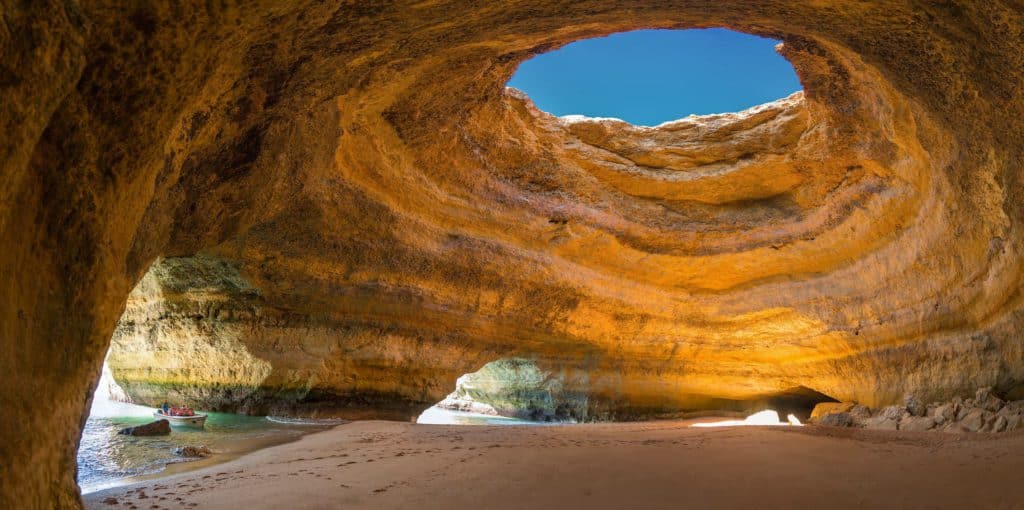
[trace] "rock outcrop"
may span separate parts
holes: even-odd
[[[122,429],[118,434],[137,436],[154,436],[169,435],[171,432],[170,423],[166,420],[161,419],[147,424]]]
[[[922,402],[943,401],[987,385],[1012,394],[1024,380],[1022,226],[1024,222],[1024,14],[1018,1],[722,1],[432,2],[199,2],[188,4],[41,0],[0,5],[0,315],[0,399],[8,412],[0,414],[0,508],[77,507],[74,461],[79,432],[112,335],[126,307],[138,334],[159,323],[127,297],[158,258],[200,257],[234,269],[245,285],[209,300],[239,295],[244,306],[226,305],[228,317],[187,323],[192,297],[169,296],[167,330],[157,329],[154,352],[173,352],[167,342],[185,339],[204,356],[199,374],[155,364],[143,368],[111,365],[141,396],[161,381],[212,399],[211,385],[305,392],[296,413],[410,418],[454,390],[456,379],[497,359],[520,357],[589,374],[588,402],[603,402],[615,416],[646,416],[761,398],[800,387],[880,409],[914,393]],[[780,39],[804,86],[803,94],[748,111],[640,128],[609,120],[557,119],[536,110],[525,97],[503,88],[519,61],[575,40],[631,29],[723,26]],[[205,347],[214,331],[225,344]],[[245,319],[253,302],[261,316]]]
[[[948,432],[988,432],[993,433],[1014,431],[1020,428],[1024,417],[1024,400],[1005,401],[992,393],[991,388],[978,389],[973,398],[964,399],[958,396],[948,401],[923,405],[916,397],[908,396],[903,405],[893,405],[874,411],[867,407],[850,403],[831,403],[817,404],[812,413],[812,419],[816,424],[840,427],[860,427],[872,429],[897,430],[918,432],[930,430]]]

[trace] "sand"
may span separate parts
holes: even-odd
[[[319,508],[389,509],[650,508],[1024,508],[1024,434],[962,435],[834,429],[823,427],[748,427],[697,429],[689,421],[550,426],[465,426],[366,421],[350,423],[217,465],[85,496],[86,508],[314,509]]]

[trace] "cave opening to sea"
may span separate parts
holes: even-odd
[[[465,374],[457,379],[454,391],[419,415],[416,422],[422,424],[490,425],[565,424],[587,421],[587,395],[580,385],[580,381],[567,377],[566,371],[544,369],[535,360],[524,358],[504,358],[487,363],[475,372]]]
[[[511,357],[489,362],[478,370],[458,377],[453,392],[417,416],[416,423],[434,425],[482,425],[567,424],[642,420],[655,418],[692,420],[693,426],[800,425],[811,417],[812,411],[818,404],[838,402],[833,397],[803,386],[768,392],[743,400],[716,398],[701,401],[701,408],[682,409],[655,403],[622,412],[623,405],[601,390],[608,383],[592,379],[586,367],[547,362],[533,358]],[[667,384],[660,390],[667,395],[676,391]],[[621,408],[619,412],[610,411],[617,407]]]
[[[83,495],[159,476],[165,476],[231,460],[246,453],[296,440],[308,433],[324,430],[345,420],[315,417],[275,416],[272,408],[259,406],[258,386],[267,376],[266,364],[247,350],[243,325],[253,315],[252,298],[257,293],[239,274],[236,266],[213,257],[160,258],[153,263],[129,295],[127,305],[113,333],[84,423],[77,454],[77,480]],[[169,407],[188,407],[204,419],[202,425],[173,423],[142,435],[130,432],[133,428],[145,428],[166,418],[158,414],[164,403]]]
[[[615,118],[639,126],[653,126],[690,116],[736,112],[787,97],[803,90],[798,77],[791,63],[778,53],[781,41],[721,28],[679,30],[637,30],[573,42],[555,50],[540,54],[520,64],[507,85],[526,93],[539,109],[559,117]]]

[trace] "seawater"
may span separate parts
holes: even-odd
[[[160,473],[169,465],[192,460],[175,455],[174,450],[179,447],[205,445],[213,451],[215,456],[236,456],[251,450],[296,439],[301,435],[327,427],[321,423],[303,424],[278,423],[267,418],[221,413],[209,413],[204,429],[173,427],[170,436],[138,437],[117,434],[123,428],[153,422],[152,408],[141,408],[147,412],[145,416],[117,416],[89,417],[84,428],[78,454],[78,481],[83,493],[87,493],[132,482],[137,478]]]
[[[257,449],[294,440],[304,434],[326,429],[343,421],[281,419],[270,417],[217,413],[209,413],[204,428],[173,427],[169,436],[139,437],[117,434],[122,428],[150,423],[156,419],[153,415],[154,408],[113,401],[109,396],[118,389],[106,369],[94,396],[94,402],[84,428],[77,457],[78,482],[84,494],[133,482],[141,478],[162,473],[170,466],[194,460],[178,456],[173,451],[179,447],[205,445],[214,452],[211,461],[226,460]]]

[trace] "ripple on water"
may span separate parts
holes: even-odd
[[[216,454],[240,454],[273,444],[282,443],[333,424],[325,421],[304,420],[296,422],[224,413],[208,413],[205,429],[173,428],[170,436],[138,437],[117,434],[123,428],[148,423],[154,420],[151,409],[132,405],[146,411],[132,410],[129,416],[93,416],[88,419],[84,428],[78,454],[78,481],[84,494],[128,483],[138,477],[160,473],[167,465],[192,460],[175,455],[173,451],[178,447],[206,445]]]

